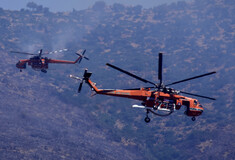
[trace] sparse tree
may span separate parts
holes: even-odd
[[[43,6],[41,5],[37,5],[36,10],[38,12],[42,12],[43,10]]]
[[[32,2],[28,2],[26,6],[32,10],[36,10],[38,6],[36,3]]]
[[[121,12],[125,10],[125,6],[121,4],[117,3],[114,3],[113,6],[113,10],[116,12]]]
[[[97,1],[97,3],[96,1],[92,8],[93,10],[100,11],[104,9],[106,5],[105,2],[101,1]]]

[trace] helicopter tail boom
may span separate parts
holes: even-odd
[[[85,80],[87,81],[86,82],[96,93],[97,94],[107,95],[112,96],[128,98],[132,99],[141,100],[146,100],[148,96],[152,95],[150,91],[139,89],[141,90],[130,90],[114,89],[99,89],[96,87],[96,83],[92,82],[89,78]]]
[[[76,64],[81,58],[81,56],[79,56],[75,61],[61,60],[50,59],[48,62],[49,63],[58,63],[71,64]]]
[[[84,82],[88,84],[90,88],[96,92],[96,94],[100,94],[112,96],[128,98],[140,100],[146,100],[147,98],[147,97],[151,96],[151,91],[147,90],[143,88],[135,89],[136,90],[130,89],[131,90],[121,89],[99,89],[96,85],[96,83],[92,82],[90,79],[90,78],[92,74],[91,72],[88,72],[87,68],[84,72],[83,78],[81,78],[71,75],[68,77],[75,79],[82,81],[81,82],[78,89],[78,93],[80,93],[81,89],[82,89],[83,83]]]
[[[60,63],[69,64],[73,64],[80,63],[83,58],[86,58],[84,59],[88,60],[90,59],[84,56],[84,55],[86,51],[85,49],[82,54],[80,54],[76,52],[76,53],[78,56],[78,57],[75,61],[61,60],[57,60],[51,59],[47,62],[50,63]]]

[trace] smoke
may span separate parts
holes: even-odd
[[[81,12],[82,11],[75,11],[65,14],[69,15],[62,18],[60,23],[59,24],[55,24],[52,26],[56,26],[56,33],[52,35],[51,40],[52,50],[56,50],[66,48],[70,51],[69,52],[75,53],[77,51],[82,49],[86,49],[86,46],[82,46],[82,40],[96,28],[102,21],[105,15],[104,8],[98,9],[96,8],[95,10],[91,9],[90,10]],[[54,54],[53,57],[60,57],[64,55],[59,53],[58,54]]]

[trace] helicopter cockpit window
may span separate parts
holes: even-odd
[[[194,101],[194,105],[197,105],[198,102],[195,100]]]

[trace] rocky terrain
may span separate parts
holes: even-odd
[[[0,159],[235,159],[234,122],[235,83],[234,79],[235,69],[234,61],[235,57],[235,6],[233,2],[222,0],[211,0],[205,1],[199,0],[189,3],[181,2],[145,9],[140,6],[126,6],[119,4],[109,6],[102,2],[98,2],[92,7],[85,10],[53,13],[49,9],[35,4],[27,5],[28,9],[17,11],[4,10],[0,8],[0,63],[1,67],[0,78],[1,93],[0,102]],[[142,110],[136,110],[130,107],[141,102],[121,98],[96,95],[92,97],[89,87],[85,84],[81,93],[77,95],[78,82],[67,77],[70,73],[82,77],[85,68],[94,73],[91,78],[101,88],[133,88],[146,86],[145,84],[105,66],[107,62],[111,63],[136,74],[146,79],[157,82],[157,65],[159,52],[164,52],[163,75],[164,82],[168,83],[212,71],[218,71],[215,75],[175,85],[174,88],[198,94],[206,95],[218,99],[214,101],[199,99],[206,111],[194,122],[183,114],[184,108],[168,117],[155,117],[151,115],[151,122],[147,125],[143,120],[146,113]],[[72,50],[86,49],[90,61],[84,61],[78,65],[64,65],[52,64],[46,74],[35,71],[29,67],[21,72],[14,66],[19,59],[24,59],[30,57],[9,53],[14,50],[36,53],[41,48],[46,52],[69,47],[70,51],[60,54],[50,55],[50,58],[74,60],[76,56]]]

